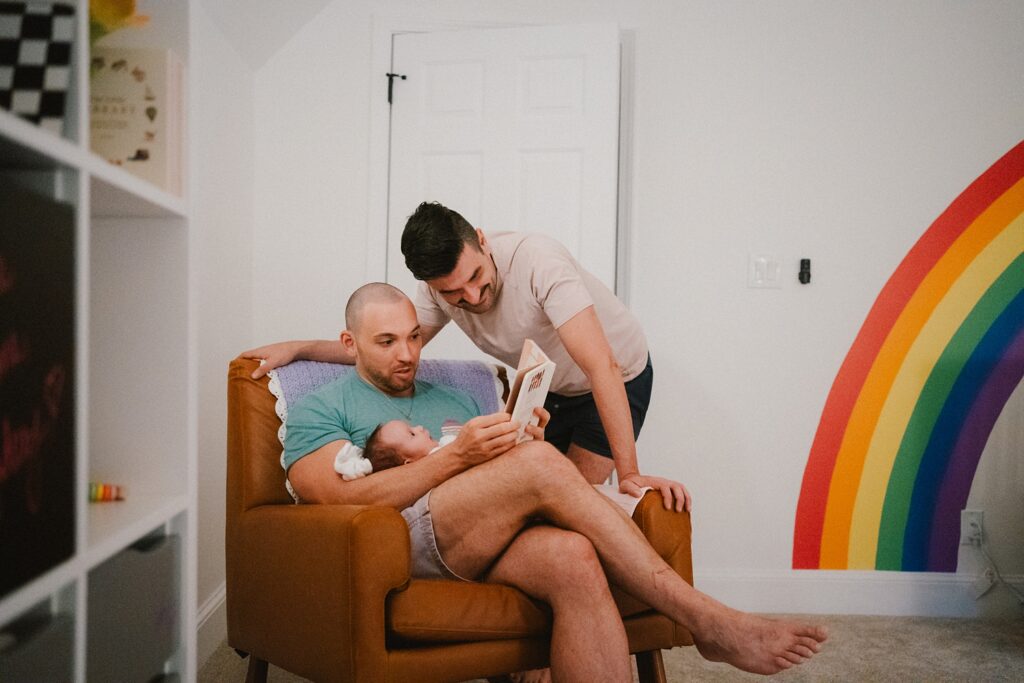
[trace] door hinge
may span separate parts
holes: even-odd
[[[392,103],[393,89],[394,78],[399,78],[402,80],[406,80],[407,76],[403,74],[387,73],[386,76],[388,79],[388,93],[387,98],[389,105]]]

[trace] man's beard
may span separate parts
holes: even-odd
[[[380,373],[374,369],[370,368],[365,369],[372,383],[387,393],[401,393],[407,390],[413,385],[415,377],[415,366],[409,366],[413,368],[414,372],[410,374],[408,379],[398,378],[395,375],[387,373]]]
[[[480,314],[489,311],[494,306],[493,293],[494,289],[492,283],[484,286],[481,299],[478,303],[473,305],[463,302],[457,305],[457,307],[475,314]]]

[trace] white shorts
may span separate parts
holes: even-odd
[[[411,506],[402,510],[401,514],[409,528],[411,547],[412,577],[417,578],[436,579],[438,578],[465,581],[471,581],[460,576],[450,569],[441,557],[436,542],[429,505],[430,490]]]

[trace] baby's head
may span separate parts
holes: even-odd
[[[364,456],[370,461],[375,472],[417,460],[427,455],[439,443],[432,439],[428,431],[422,426],[412,426],[401,420],[392,420],[378,426],[369,436],[364,447]]]

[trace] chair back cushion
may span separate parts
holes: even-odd
[[[270,371],[269,389],[277,399],[275,409],[281,421],[278,437],[282,446],[281,465],[285,466],[284,449],[288,423],[288,406],[293,405],[311,392],[329,383],[351,375],[356,370],[352,365],[300,360]],[[472,396],[481,410],[481,414],[489,414],[497,411],[501,388],[498,372],[495,366],[476,361],[426,360],[420,363],[416,376],[417,380],[450,387]],[[287,480],[284,485],[293,499],[300,500]]]
[[[309,392],[354,370],[352,366],[308,361],[298,361],[272,371],[271,376],[253,380],[250,375],[260,364],[255,360],[236,358],[230,363],[228,381],[228,515],[260,505],[291,503],[292,499],[287,490],[281,461],[288,406]],[[504,368],[476,361],[422,360],[417,375],[418,379],[459,389],[472,395],[484,413],[497,411],[508,388]]]
[[[444,385],[467,393],[475,399],[484,415],[498,411],[503,388],[499,376],[498,368],[492,364],[474,361],[425,359],[421,361],[417,373],[418,380]],[[299,399],[323,385],[346,376],[355,371],[354,366],[341,364],[312,361],[297,361],[270,371],[270,389],[278,400],[278,412],[285,421],[288,405],[293,405]]]

